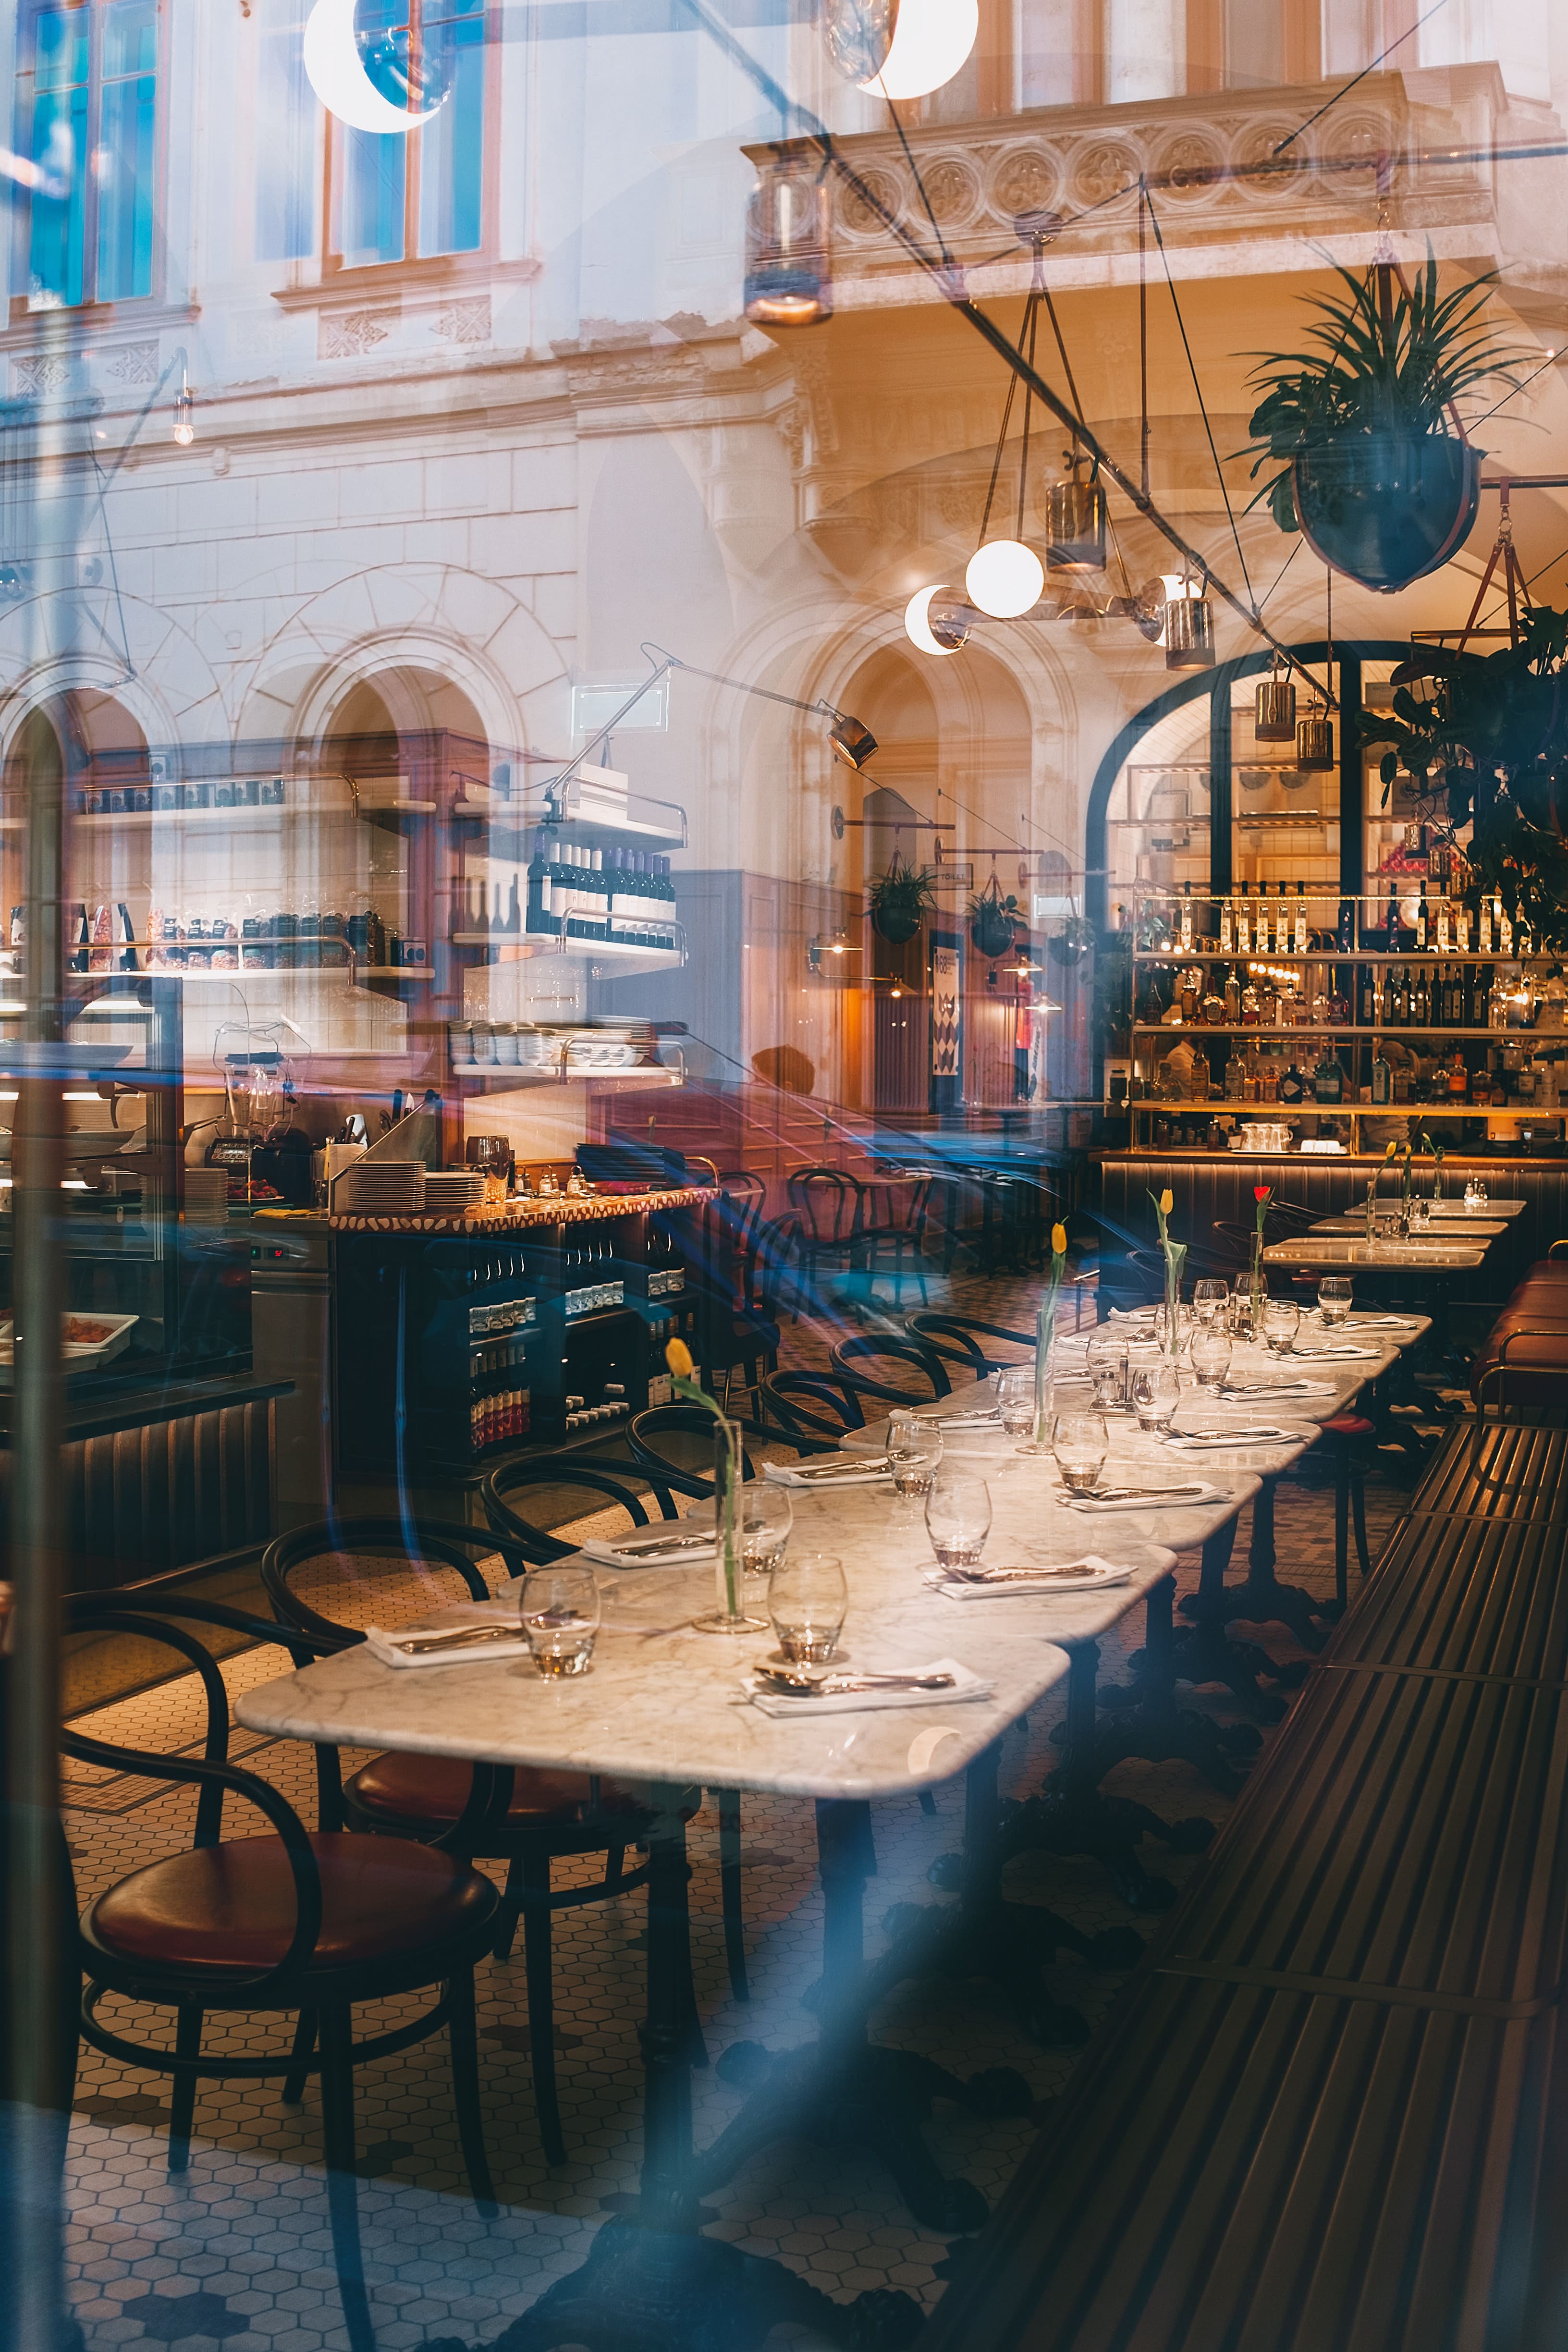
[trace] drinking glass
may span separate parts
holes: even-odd
[[[1100,1412],[1121,1410],[1126,1400],[1128,1360],[1126,1340],[1104,1332],[1090,1339],[1086,1349],[1086,1367],[1091,1386],[1094,1408]]]
[[[973,1566],[979,1561],[992,1522],[992,1506],[988,1486],[983,1478],[950,1466],[934,1477],[926,1502],[926,1524],[935,1555],[942,1567]]]
[[[888,1453],[896,1494],[905,1497],[919,1496],[926,1494],[943,1454],[943,1433],[936,1423],[910,1412],[894,1413],[890,1423]]]
[[[737,1497],[743,1579],[754,1600],[761,1597],[757,1589],[762,1579],[769,1577],[784,1556],[793,1524],[793,1507],[788,1493],[782,1487],[758,1479],[742,1488]]]
[[[578,1566],[557,1566],[531,1570],[524,1580],[520,1605],[521,1624],[540,1675],[551,1678],[574,1676],[589,1672],[601,1614],[599,1588],[593,1570]]]
[[[1201,1387],[1217,1391],[1221,1389],[1231,1363],[1232,1341],[1222,1322],[1217,1318],[1211,1327],[1194,1331],[1191,1353],[1194,1372]]]
[[[1053,1433],[1053,1451],[1066,1487],[1074,1492],[1088,1492],[1096,1486],[1108,1451],[1109,1441],[1104,1418],[1097,1413],[1058,1416]]]
[[[996,1399],[1004,1431],[1010,1436],[1033,1436],[1035,1424],[1035,1373],[1032,1366],[1015,1366],[1005,1370],[997,1376]]]
[[[787,1557],[773,1570],[769,1582],[768,1608],[782,1653],[792,1663],[823,1664],[831,1661],[837,1651],[847,1608],[847,1589],[841,1560],[832,1553],[812,1550]]]
[[[1287,1355],[1293,1350],[1300,1326],[1300,1318],[1299,1306],[1293,1299],[1269,1298],[1265,1302],[1263,1336],[1269,1351],[1278,1355]]]
[[[1194,1316],[1199,1325],[1206,1328],[1212,1327],[1217,1318],[1222,1318],[1229,1294],[1229,1282],[1223,1278],[1203,1278],[1194,1284],[1193,1304]]]
[[[1179,1379],[1174,1366],[1167,1361],[1158,1365],[1141,1369],[1133,1375],[1131,1395],[1140,1428],[1144,1433],[1161,1433],[1169,1430],[1179,1402]]]
[[[1348,1321],[1351,1313],[1353,1289],[1352,1280],[1349,1277],[1325,1276],[1320,1280],[1318,1286],[1319,1313],[1326,1328],[1332,1328]]]

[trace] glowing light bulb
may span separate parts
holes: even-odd
[[[975,44],[979,27],[979,0],[898,0],[892,43],[879,72],[861,81],[859,87],[872,95],[893,100],[910,100],[929,94],[951,80],[966,62]]]
[[[182,447],[189,447],[195,442],[195,435],[192,414],[195,402],[188,384],[188,376],[183,376],[182,387],[174,401],[174,413],[173,437],[176,445]]]
[[[1037,554],[1022,541],[1004,539],[983,546],[969,563],[965,577],[967,593],[978,609],[1000,620],[1017,617],[1029,611],[1039,600],[1045,586],[1045,571]]]

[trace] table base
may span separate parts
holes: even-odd
[[[924,2315],[913,2298],[895,2289],[868,2290],[848,2304],[838,2304],[782,2263],[746,2253],[728,2243],[614,2220],[603,2224],[581,2269],[557,2283],[503,2333],[488,2352],[552,2352],[555,2347],[583,2346],[590,2352],[760,2352],[773,2329],[786,2322],[803,2326],[849,2352],[903,2352],[923,2327]],[[426,2352],[467,2352],[467,2347],[453,2342],[427,2346]]]
[[[1222,1795],[1234,1797],[1243,1785],[1237,1760],[1255,1755],[1262,1737],[1253,1725],[1217,1725],[1197,1712],[1178,1706],[1175,1696],[1179,1663],[1194,1633],[1185,1628],[1178,1641],[1173,1612],[1173,1580],[1166,1577],[1150,1590],[1146,1604],[1146,1643],[1130,1663],[1135,1678],[1131,1685],[1098,1689],[1100,1715],[1092,1735],[1092,1768],[1097,1784],[1116,1763],[1129,1759],[1187,1762]],[[1240,1655],[1238,1646],[1226,1641],[1225,1664]]]
[[[1319,1651],[1328,1637],[1313,1621],[1324,1613],[1326,1604],[1302,1588],[1280,1584],[1276,1578],[1275,1506],[1277,1477],[1266,1475],[1254,1502],[1247,1578],[1241,1587],[1204,1590],[1182,1601],[1182,1612],[1217,1629],[1234,1622],[1284,1624],[1309,1650]],[[1295,1673],[1275,1668],[1273,1678],[1289,1688],[1304,1680],[1306,1669],[1299,1665]]]

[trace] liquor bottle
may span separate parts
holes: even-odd
[[[1425,952],[1427,949],[1429,934],[1428,927],[1427,886],[1426,879],[1422,879],[1419,886],[1419,896],[1415,922],[1415,945],[1418,951]]]
[[[1225,1068],[1224,1080],[1225,1097],[1228,1100],[1240,1100],[1244,1097],[1246,1066],[1239,1042],[1233,1041]]]
[[[1350,897],[1342,897],[1340,901],[1337,935],[1340,952],[1346,955],[1353,953],[1355,943],[1355,903]]]
[[[1194,934],[1192,892],[1192,885],[1189,881],[1184,883],[1180,919],[1180,937],[1183,952],[1190,954],[1193,949]]]
[[[1425,971],[1422,971],[1415,985],[1414,1011],[1414,1022],[1418,1030],[1426,1030],[1430,1027],[1431,1015],[1427,979]]]
[[[1478,952],[1484,958],[1489,958],[1493,952],[1493,933],[1491,903],[1483,897],[1479,912]]]
[[[1290,914],[1286,885],[1282,880],[1278,886],[1278,898],[1275,916],[1275,953],[1282,956],[1290,952]]]
[[[1241,1019],[1242,991],[1240,980],[1234,965],[1227,972],[1224,990],[1226,1024],[1231,1027],[1238,1026]]]
[[[1455,1046],[1447,1076],[1447,1092],[1450,1102],[1459,1102],[1465,1100],[1468,1088],[1468,1075],[1462,1048]]]
[[[1439,951],[1446,954],[1452,952],[1455,945],[1455,933],[1453,903],[1446,895],[1439,903],[1438,913],[1438,935]]]
[[[1497,929],[1499,953],[1505,960],[1512,960],[1514,951],[1512,921],[1503,908],[1499,895],[1494,900],[1494,918]]]
[[[1401,946],[1398,898],[1396,887],[1391,882],[1386,916],[1387,952],[1396,953]]]
[[[1251,927],[1249,886],[1244,882],[1240,885],[1236,917],[1236,952],[1245,958],[1251,952]]]
[[[1352,1017],[1351,1001],[1344,989],[1342,975],[1331,967],[1328,1018],[1331,1025],[1343,1026],[1350,1024]]]
[[[1362,1026],[1371,1028],[1375,1021],[1375,1004],[1374,967],[1368,965],[1360,968],[1358,995],[1360,1022]]]
[[[1302,958],[1307,953],[1308,939],[1307,915],[1304,883],[1298,882],[1292,931],[1292,954]]]
[[[1303,1098],[1305,1090],[1302,1074],[1293,1059],[1279,1081],[1279,1099],[1283,1108],[1299,1108]]]
[[[1386,1106],[1392,1099],[1392,1073],[1380,1044],[1375,1050],[1371,1066],[1371,1098],[1374,1106]]]
[[[1313,1093],[1316,1103],[1336,1106],[1343,1100],[1343,1074],[1336,1055],[1326,1044],[1313,1075]]]

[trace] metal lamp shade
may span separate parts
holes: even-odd
[[[1336,764],[1333,724],[1322,712],[1314,712],[1300,720],[1297,730],[1297,766],[1303,771],[1319,772],[1331,771]]]
[[[1297,734],[1297,698],[1295,686],[1289,678],[1270,676],[1258,685],[1256,695],[1255,735],[1258,741],[1289,742],[1295,740]]]
[[[1212,667],[1215,656],[1213,606],[1206,596],[1172,598],[1163,607],[1167,669],[1193,669]]]
[[[1107,500],[1099,483],[1068,478],[1049,485],[1046,500],[1047,533],[1047,569],[1052,572],[1100,572],[1105,569],[1107,541]]]
[[[798,328],[822,322],[833,314],[828,192],[816,150],[791,142],[774,150],[774,159],[763,168],[752,196],[746,225],[745,316],[757,325]]]

